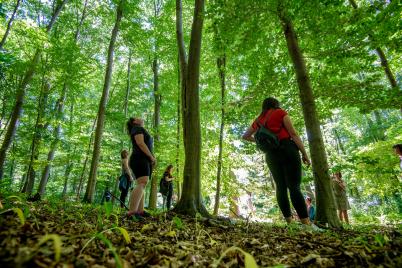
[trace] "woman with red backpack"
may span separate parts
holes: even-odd
[[[302,160],[306,165],[310,165],[310,161],[302,142],[292,124],[291,120],[286,111],[280,108],[279,103],[275,98],[269,97],[263,101],[261,113],[243,135],[243,139],[250,141],[257,141],[257,147],[263,150],[266,156],[266,161],[275,181],[277,202],[284,217],[287,223],[292,222],[292,216],[288,194],[289,189],[291,201],[302,223],[309,225],[311,224],[307,212],[305,201],[300,189],[301,179],[301,161],[299,151],[302,153]]]

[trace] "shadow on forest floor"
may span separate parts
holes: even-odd
[[[142,221],[134,221],[126,218],[123,211],[119,212],[106,205],[97,207],[75,203],[41,201],[36,203],[26,202],[15,196],[8,196],[3,201],[4,207],[0,213],[0,267],[120,267],[253,267],[253,258],[260,267],[297,267],[303,266],[314,267],[372,267],[382,265],[386,267],[402,267],[402,245],[401,230],[394,227],[375,226],[355,227],[340,231],[313,232],[304,230],[298,226],[282,226],[269,224],[249,223],[243,221],[236,223],[229,223],[191,218],[169,214],[161,214],[146,218]]]

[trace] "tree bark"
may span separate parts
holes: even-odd
[[[22,192],[24,192],[30,195],[32,193],[35,182],[36,170],[36,162],[39,156],[39,148],[41,144],[43,132],[45,128],[43,121],[43,116],[44,116],[47,99],[50,88],[50,84],[46,81],[42,88],[40,95],[36,121],[35,126],[34,132],[32,140],[31,149],[30,161],[28,166],[28,170],[27,174],[28,174],[26,182]]]
[[[73,165],[71,162],[68,162],[68,163],[65,170],[64,179],[64,183],[63,187],[62,198],[66,198],[65,197],[67,193],[68,183],[69,178]]]
[[[61,133],[61,123],[64,117],[64,110],[66,98],[67,95],[70,76],[69,73],[65,78],[65,79],[61,95],[57,102],[56,107],[56,117],[57,125],[54,131],[54,140],[51,144],[47,159],[47,163],[42,173],[41,180],[38,188],[38,192],[40,195],[44,195],[50,172],[52,162],[54,158],[57,147],[60,141]],[[84,6],[80,21],[77,27],[76,31],[74,35],[74,43],[76,44],[78,41],[80,29],[84,21],[86,15],[87,1],[89,0],[85,0]],[[69,62],[69,66],[73,63]]]
[[[106,107],[109,94],[110,86],[112,77],[113,61],[114,48],[118,33],[120,24],[122,18],[123,12],[123,8],[124,0],[120,0],[119,4],[117,8],[115,25],[112,31],[111,37],[108,50],[107,60],[107,64],[102,95],[99,106],[97,118],[97,124],[95,134],[95,138],[91,164],[89,176],[85,195],[83,201],[91,204],[94,200],[94,196],[97,176],[97,171],[100,154],[100,148],[102,139],[105,117]]]
[[[21,115],[22,111],[22,106],[24,102],[26,91],[28,85],[31,81],[36,71],[36,67],[40,60],[41,50],[37,49],[32,60],[29,66],[24,75],[24,77],[17,90],[16,96],[16,100],[13,108],[12,113],[11,119],[9,124],[4,138],[3,143],[0,149],[0,181],[3,177],[3,170],[7,152],[14,138],[16,130],[18,125],[18,121]],[[47,27],[47,33],[49,34],[57,18],[65,4],[69,1],[67,0],[63,0],[58,6],[51,19]]]
[[[341,227],[340,222],[336,213],[335,203],[331,185],[331,181],[328,170],[328,164],[318,118],[315,105],[311,83],[305,62],[299,46],[296,34],[291,21],[287,14],[281,2],[278,6],[278,15],[281,22],[288,49],[288,52],[293,63],[296,75],[305,123],[307,131],[308,140],[310,147],[314,178],[316,186],[317,212],[316,221],[323,224],[327,223],[333,227]]]
[[[174,210],[180,213],[194,216],[198,213],[205,216],[209,215],[202,201],[201,194],[201,180],[200,176],[201,154],[201,139],[200,122],[199,99],[199,73],[201,46],[202,32],[204,13],[204,0],[195,0],[195,4],[190,43],[188,64],[186,59],[185,50],[182,27],[182,0],[176,0],[176,24],[177,42],[179,50],[182,86],[182,93],[183,137],[185,152],[185,161],[183,175],[183,190],[182,195]]]
[[[175,182],[177,190],[177,200],[180,200],[181,194],[181,189],[180,170],[179,164],[180,162],[180,146],[181,124],[181,107],[180,109],[181,101],[181,89],[180,68],[180,63],[179,58],[178,56],[177,67],[177,91],[178,89],[177,96],[177,119],[176,140],[176,178]]]
[[[152,67],[153,73],[154,95],[154,120],[153,124],[154,134],[154,151],[158,148],[160,138],[159,134],[160,118],[160,113],[161,101],[162,99],[159,90],[159,65],[157,56],[155,56]],[[157,204],[157,196],[158,180],[157,173],[153,172],[150,188],[149,203],[149,209],[155,209]],[[155,50],[155,54],[158,52]]]
[[[222,164],[223,142],[224,135],[225,117],[225,93],[226,85],[225,81],[226,61],[226,56],[224,55],[217,59],[217,65],[219,74],[221,90],[221,124],[220,128],[219,149],[218,159],[217,176],[217,185],[216,187],[215,202],[213,215],[217,216],[219,208],[220,199],[221,183]]]
[[[376,47],[375,49],[380,59],[381,65],[383,68],[385,72],[387,78],[392,88],[397,88],[397,83],[395,78],[390,67],[387,59],[381,47]],[[355,0],[349,0],[350,5],[356,10],[358,7],[357,2],[356,4]],[[369,33],[370,40],[374,39],[373,38]]]
[[[5,32],[3,36],[1,41],[0,42],[0,50],[2,49],[5,43],[12,26],[12,24],[14,20],[16,14],[20,4],[21,0],[17,0],[17,2],[14,9],[11,17],[7,24],[7,27]]]

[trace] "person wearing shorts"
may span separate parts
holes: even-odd
[[[128,216],[140,217],[145,215],[144,208],[144,191],[152,172],[152,168],[156,163],[156,159],[153,155],[153,140],[151,136],[144,127],[144,121],[140,118],[130,118],[127,123],[127,130],[131,140],[133,148],[131,156],[130,155],[129,165],[136,179],[137,184],[131,194],[129,208]]]

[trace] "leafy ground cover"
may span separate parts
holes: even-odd
[[[140,221],[127,219],[124,212],[107,204],[100,206],[84,205],[79,203],[43,201],[33,203],[24,201],[20,196],[9,196],[2,200],[4,207],[0,212],[0,267],[162,267],[257,267],[268,267],[272,266],[283,267],[307,266],[312,267],[379,267],[402,267],[402,246],[401,229],[394,226],[359,226],[347,227],[342,230],[326,230],[322,232],[307,230],[296,224],[288,226],[282,225],[254,223],[242,220],[238,222],[185,217],[171,213],[159,213]]]

